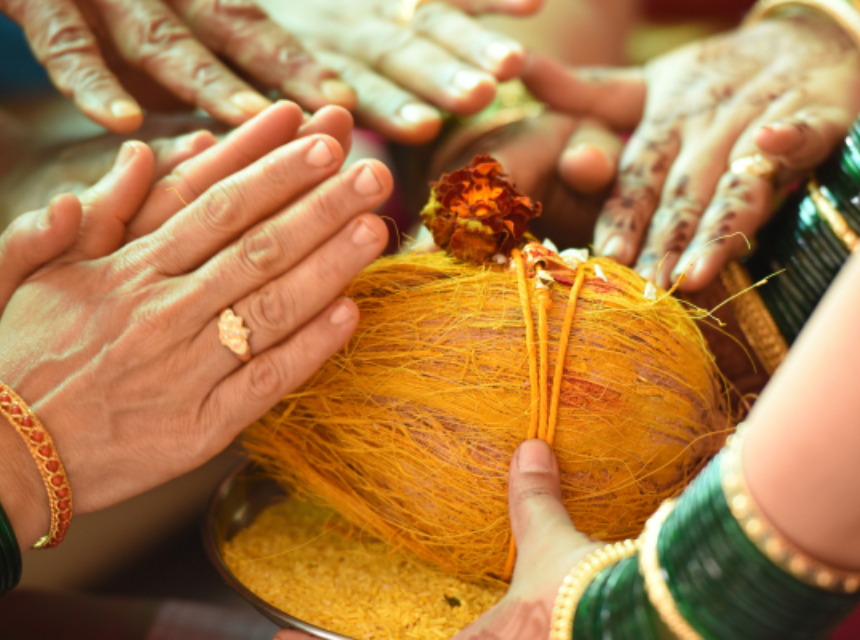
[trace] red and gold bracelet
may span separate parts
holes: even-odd
[[[42,476],[47,493],[51,512],[50,528],[48,534],[37,541],[33,548],[38,549],[56,547],[63,539],[69,527],[73,512],[72,493],[65,470],[50,436],[38,419],[25,402],[8,386],[0,384],[0,415],[4,416],[15,428],[26,444]]]

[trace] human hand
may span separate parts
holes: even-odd
[[[22,26],[35,56],[43,64],[59,91],[72,99],[87,116],[114,132],[131,132],[141,125],[143,117],[138,101],[147,106],[176,106],[178,102],[197,106],[219,120],[235,126],[257,114],[271,103],[251,85],[237,76],[218,56],[242,71],[254,83],[278,89],[311,111],[330,103],[352,108],[355,104],[355,93],[330,70],[312,59],[289,32],[274,23],[250,0],[133,0],[0,0],[0,10]]]
[[[615,177],[615,170],[623,145],[620,139],[599,122],[551,111],[514,122],[480,137],[463,148],[459,148],[457,137],[467,140],[482,131],[482,123],[469,124],[447,143],[442,144],[436,157],[430,164],[429,176],[433,179],[462,167],[478,154],[489,154],[498,161],[519,191],[542,203],[543,211],[540,217],[529,222],[530,231],[541,239],[549,238],[563,248],[588,246],[591,242],[594,225],[606,192]],[[571,151],[563,155],[566,140]],[[469,134],[469,126],[475,126],[477,133]]]
[[[441,114],[434,106],[461,116],[476,113],[488,105],[494,96],[496,80],[505,80],[518,75],[524,59],[523,47],[508,37],[488,31],[465,13],[498,12],[519,15],[534,13],[543,4],[542,0],[459,0],[447,3],[433,2],[418,7],[411,21],[403,21],[403,10],[411,4],[408,0],[353,0],[347,4],[339,0],[265,0],[260,4],[278,22],[291,30],[316,59],[334,69],[356,90],[358,101],[356,115],[359,123],[396,141],[413,144],[430,141],[437,134],[441,125]]]
[[[0,190],[5,195],[0,203],[0,228],[4,228],[16,216],[25,211],[44,208],[56,196],[67,193],[80,195],[101,179],[111,168],[122,143],[130,139],[127,135],[109,133],[86,141],[60,147],[43,147],[36,141],[24,141],[19,148],[21,152],[12,170],[0,179]],[[208,129],[218,124],[209,119],[174,114],[151,116],[137,133],[136,139],[147,143],[155,154],[154,180],[163,177],[180,164],[215,144],[217,140]]]
[[[51,433],[67,470],[78,513],[104,508],[194,468],[229,444],[239,431],[299,384],[346,342],[357,321],[357,309],[350,301],[337,298],[348,282],[386,247],[387,228],[379,218],[367,213],[383,201],[391,189],[391,176],[379,162],[364,162],[338,174],[345,152],[332,136],[312,134],[278,148],[256,161],[236,159],[235,136],[232,153],[205,152],[172,178],[201,191],[184,193],[190,205],[165,218],[150,190],[153,154],[144,144],[126,143],[134,148],[102,182],[101,214],[86,216],[80,211],[82,230],[74,246],[29,278],[13,295],[0,320],[0,376],[27,401]],[[24,447],[3,441],[4,465],[0,465],[0,495],[23,547],[28,546],[48,529],[43,485]],[[245,365],[218,343],[217,316],[228,305],[247,321],[253,359]],[[102,225],[109,240],[120,242],[145,198],[142,226],[157,229],[102,257],[94,257],[110,248],[104,237],[92,244],[85,224]],[[295,118],[294,134],[302,123],[301,111],[291,105],[276,105],[270,112]],[[249,165],[227,179],[220,178],[230,161]],[[198,160],[208,153],[211,163],[203,167]]]
[[[621,157],[616,191],[605,205],[595,232],[595,249],[635,268],[665,289],[687,269],[680,290],[696,291],[708,284],[728,261],[748,251],[745,237],[754,235],[771,213],[775,183],[749,169],[730,169],[734,161],[760,154],[766,159],[758,164],[777,166],[776,183],[785,184],[821,162],[844,136],[860,106],[860,54],[838,26],[813,15],[767,20],[719,37],[692,44],[655,60],[642,70],[568,70],[541,56],[534,56],[522,78],[537,97],[566,112],[594,117],[621,131],[636,129]]]
[[[570,570],[590,553],[602,546],[576,530],[562,503],[559,475],[556,459],[550,447],[541,440],[531,439],[519,446],[512,459],[509,478],[509,504],[512,528],[518,551],[516,566],[510,588],[502,600],[473,623],[455,635],[452,640],[543,640],[549,637],[550,617],[559,587]],[[311,636],[295,630],[281,630],[274,636],[274,640],[310,640]]]

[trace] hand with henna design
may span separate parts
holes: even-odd
[[[278,21],[272,19],[252,0],[0,0],[0,10],[22,26],[35,56],[45,66],[56,87],[94,121],[117,133],[134,131],[143,123],[142,107],[165,110],[194,104],[216,119],[236,127],[271,104],[257,88],[275,88],[311,112],[329,104],[355,109],[365,125],[402,142],[426,142],[437,134],[441,122],[439,112],[424,101],[459,114],[478,112],[493,97],[495,78],[506,79],[518,73],[525,58],[522,46],[503,36],[489,32],[462,12],[532,13],[541,7],[542,0],[459,0],[457,8],[439,2],[418,8],[411,23],[399,19],[407,3],[402,0],[364,0],[345,3],[338,0],[282,1],[266,3]]]
[[[141,106],[159,108],[195,105],[226,124],[239,125],[267,107],[271,102],[230,69],[222,57],[256,83],[281,90],[311,111],[331,103],[353,108],[356,95],[331,69],[324,68],[303,51],[294,37],[273,22],[250,0],[0,0],[0,10],[21,26],[38,61],[43,64],[58,90],[73,100],[85,115],[114,132],[134,132],[143,122]]]
[[[771,213],[774,189],[798,177],[825,159],[844,135],[860,108],[860,54],[839,26],[810,13],[767,20],[718,37],[695,43],[656,59],[642,69],[569,70],[546,58],[532,55],[523,78],[534,94],[555,108],[568,113],[596,118],[621,131],[635,130],[621,157],[616,185],[597,222],[594,245],[598,252],[613,257],[665,288],[686,272],[681,291],[698,291],[708,284],[728,261],[748,250],[744,236],[752,237]],[[753,157],[760,170],[736,162]],[[764,174],[774,167],[773,180]]]
[[[489,30],[467,14],[500,13],[512,15],[532,14],[542,6],[544,0],[455,0],[418,3],[408,0],[261,0],[261,4],[277,22],[290,30],[316,59],[335,70],[355,89],[357,96],[356,116],[358,123],[399,142],[410,144],[427,142],[437,135],[441,126],[441,109],[459,115],[475,114],[488,105],[494,97],[496,80],[507,80],[519,74],[525,59],[524,47],[510,38]],[[411,4],[419,4],[410,20],[403,10]]]

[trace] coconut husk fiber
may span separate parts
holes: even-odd
[[[557,420],[553,444],[560,468],[564,503],[579,530],[607,542],[637,535],[663,500],[679,493],[719,448],[729,427],[722,385],[704,341],[687,308],[661,292],[646,297],[646,282],[634,272],[607,259],[591,259],[570,272],[581,276],[574,298],[575,312],[557,384],[556,364],[572,282],[563,276],[545,295],[551,303],[545,315],[546,341],[538,336],[539,296],[533,295],[534,272],[524,295],[523,276],[508,265],[469,265],[441,253],[383,257],[360,275],[345,292],[361,309],[360,325],[348,345],[298,391],[289,395],[246,433],[246,449],[279,480],[322,501],[365,530],[457,576],[475,580],[505,577],[511,537],[507,497],[508,467],[514,450],[529,434],[536,410],[546,417],[557,385]]]

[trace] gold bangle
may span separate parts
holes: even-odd
[[[751,493],[745,479],[742,466],[742,447],[749,429],[742,424],[733,436],[728,439],[723,455],[720,468],[722,488],[730,510],[747,537],[768,559],[784,571],[803,583],[826,591],[838,593],[856,593],[860,588],[860,572],[848,572],[828,566],[814,559],[799,549],[782,535],[762,512]]]
[[[659,562],[658,545],[659,534],[664,523],[675,508],[675,500],[666,500],[657,511],[647,522],[641,537],[641,549],[639,557],[640,572],[644,579],[645,588],[651,603],[668,629],[680,640],[704,640],[701,636],[681,614],[665,581],[663,572]]]
[[[577,564],[565,578],[560,588],[551,614],[550,633],[549,640],[569,640],[572,636],[574,617],[579,602],[590,584],[600,572],[626,558],[631,557],[638,552],[638,542],[633,540],[625,541],[607,545],[591,553],[581,562]]]
[[[50,515],[50,528],[48,534],[37,541],[33,548],[38,549],[55,547],[63,540],[69,527],[73,512],[72,493],[65,470],[52,439],[38,419],[25,402],[8,386],[0,384],[0,413],[12,424],[23,439],[36,463],[42,477],[49,501]]]
[[[860,237],[850,228],[842,214],[832,202],[821,192],[819,183],[813,177],[808,183],[807,188],[811,198],[816,207],[820,216],[848,250],[853,253],[857,251],[860,246]]]
[[[777,11],[789,8],[804,8],[820,13],[831,19],[847,33],[856,46],[860,47],[860,15],[857,2],[848,2],[844,0],[759,0],[745,17],[744,24],[754,24],[772,16]]]
[[[751,279],[745,268],[737,262],[731,262],[720,273],[721,282],[730,296],[737,296],[732,301],[732,307],[741,330],[758,358],[769,374],[773,374],[788,352],[788,345],[758,292],[753,287]]]

